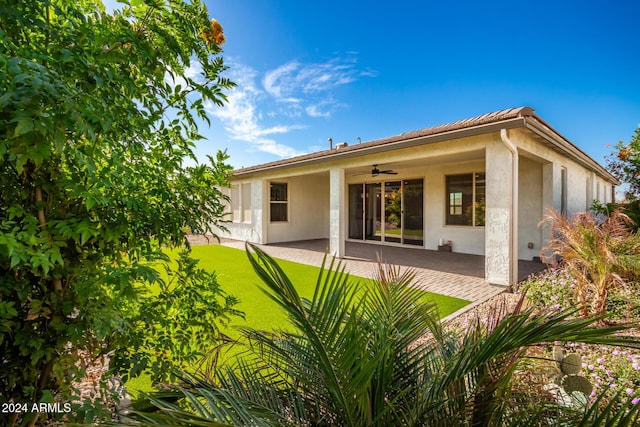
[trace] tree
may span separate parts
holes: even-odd
[[[0,4],[0,242],[0,401],[35,401],[60,391],[70,393],[70,380],[78,374],[75,359],[79,350],[106,355],[125,345],[140,350],[115,354],[116,371],[135,373],[152,365],[152,350],[126,338],[139,337],[149,313],[139,313],[140,307],[151,307],[153,295],[140,292],[152,283],[160,283],[164,296],[193,299],[194,304],[183,304],[201,314],[203,304],[208,303],[213,318],[232,313],[233,300],[215,286],[215,275],[205,275],[192,265],[192,278],[173,274],[174,282],[164,280],[158,269],[168,261],[161,249],[188,246],[184,234],[189,230],[210,230],[213,223],[222,227],[225,197],[219,188],[226,186],[230,171],[225,153],[219,152],[205,164],[198,163],[193,153],[194,143],[204,138],[198,133],[198,120],[207,121],[205,103],[224,104],[224,91],[234,85],[222,75],[226,67],[221,56],[222,29],[199,0],[130,0],[120,10],[108,15],[99,0],[7,0]],[[214,323],[202,331],[204,338],[214,336],[218,331]],[[157,306],[150,323],[169,315]]]
[[[617,152],[608,157],[607,161],[607,165],[612,174],[621,181],[628,185],[625,195],[629,201],[635,201],[640,199],[640,126],[635,132],[631,139],[627,144],[620,140],[615,147]]]
[[[640,414],[640,406],[632,404],[630,397],[616,413],[612,405],[601,408],[593,407],[585,411],[561,406],[546,393],[527,384],[517,387],[512,380],[529,348],[545,342],[567,341],[638,346],[638,342],[614,335],[623,328],[593,328],[594,320],[572,319],[573,312],[562,312],[547,316],[520,311],[522,299],[514,313],[498,316],[485,324],[478,322],[459,334],[445,332],[431,303],[419,301],[419,291],[412,287],[412,274],[382,265],[378,276],[364,294],[356,293],[364,287],[344,274],[339,265],[320,272],[312,300],[301,299],[291,281],[275,261],[253,245],[248,245],[251,264],[265,285],[265,291],[287,314],[292,332],[275,332],[244,329],[248,351],[226,370],[219,368],[213,373],[185,377],[184,383],[173,391],[149,397],[146,403],[161,410],[157,413],[142,411],[132,416],[141,425],[241,425],[264,426],[280,425],[383,426],[534,426],[581,425],[585,426],[634,425]]]

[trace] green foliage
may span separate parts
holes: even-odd
[[[531,277],[518,284],[518,292],[526,295],[527,304],[539,311],[557,311],[571,308],[577,304],[573,298],[576,285],[576,281],[565,269],[550,268],[541,273]]]
[[[527,304],[539,311],[556,311],[573,307],[578,305],[578,301],[574,299],[576,284],[576,280],[565,270],[561,268],[552,268],[526,279],[518,285],[518,293],[526,293]],[[640,320],[640,281],[627,279],[621,287],[610,289],[608,295],[605,309],[606,321],[611,322],[621,322],[626,323]]]
[[[551,210],[545,217],[545,222],[551,226],[551,240],[543,250],[549,261],[555,263],[559,258],[565,270],[574,280],[574,299],[582,309],[582,315],[586,317],[590,315],[601,316],[605,314],[607,300],[611,290],[625,286],[624,277],[635,276],[640,270],[640,236],[630,230],[628,217],[618,211],[601,219],[590,213],[578,213],[569,218]]]
[[[0,3],[0,242],[0,351],[3,367],[0,373],[0,401],[38,401],[46,390],[70,395],[70,381],[82,374],[75,363],[78,349],[93,354],[109,353],[122,344],[143,351],[141,329],[160,334],[162,313],[171,314],[170,302],[185,306],[186,335],[203,328],[191,315],[203,315],[203,303],[222,293],[211,277],[198,275],[182,289],[180,272],[175,277],[176,286],[154,299],[140,291],[144,284],[161,280],[157,271],[151,267],[162,247],[184,246],[186,228],[206,230],[222,221],[225,197],[219,189],[226,185],[230,172],[224,152],[209,158],[211,164],[198,164],[193,153],[194,142],[203,138],[197,130],[197,118],[206,120],[205,103],[223,104],[223,91],[233,85],[221,75],[225,68],[219,47],[207,31],[213,30],[205,7],[199,0],[161,2],[149,0],[131,2],[110,16],[99,1],[33,0],[10,0]],[[147,367],[166,369],[166,364],[149,356],[154,350],[146,348]],[[233,301],[228,300],[210,308],[217,315]],[[189,356],[196,353],[181,343],[176,348]],[[196,283],[212,287],[198,295]],[[201,68],[202,74],[193,78],[190,67]],[[176,337],[178,324],[165,333]],[[149,326],[142,311],[151,310]],[[143,362],[134,360],[130,374]],[[126,367],[118,358],[120,371]]]
[[[640,227],[640,199],[635,200],[613,203],[602,204],[595,199],[589,209],[599,215],[611,216],[615,211],[620,211],[626,215],[631,221],[629,226],[633,232],[637,232]]]
[[[628,186],[626,190],[626,200],[633,201],[640,199],[640,126],[634,133],[630,141],[626,143],[619,141],[615,148],[617,152],[610,155],[607,160],[607,166],[613,175]]]
[[[395,227],[400,229],[401,225],[402,205],[401,207],[402,199],[402,194],[400,188],[390,193],[385,193],[385,206],[387,221]]]
[[[107,337],[112,347],[111,367],[122,373],[124,382],[142,372],[149,373],[154,384],[172,381],[174,372],[178,369],[184,370],[191,369],[201,360],[211,348],[227,339],[220,333],[219,325],[228,321],[231,316],[244,316],[234,308],[238,301],[235,297],[225,295],[220,286],[215,272],[208,272],[198,266],[198,261],[190,257],[190,253],[182,252],[175,266],[165,264],[168,280],[155,280],[156,287],[147,282],[135,282],[136,300],[124,299],[118,301],[118,312],[123,313],[122,320],[133,327],[124,329],[117,328]],[[105,325],[105,331],[113,331],[112,327]]]
[[[186,375],[180,388],[147,397],[140,405],[158,408],[159,412],[139,412],[131,416],[140,425],[250,425],[261,426],[284,425],[381,426],[400,425],[423,426],[499,426],[616,425],[608,421],[611,411],[605,413],[576,411],[558,404],[544,394],[513,387],[512,380],[528,348],[551,340],[640,346],[638,342],[616,334],[623,328],[594,328],[594,321],[572,318],[573,311],[563,311],[550,316],[521,312],[500,314],[491,322],[473,324],[459,334],[445,332],[430,304],[418,302],[410,273],[401,274],[391,267],[383,266],[369,291],[357,299],[358,285],[333,264],[319,274],[315,294],[311,300],[300,297],[291,281],[277,263],[255,247],[249,246],[252,265],[265,285],[265,291],[288,316],[293,331],[276,333],[244,328],[248,351],[233,364],[208,374]],[[640,408],[625,403],[623,418],[636,419]]]
[[[553,346],[553,359],[557,364],[563,360],[565,352],[575,353],[582,359],[581,367],[584,377],[588,379],[594,390],[588,398],[599,396],[600,403],[612,404],[613,409],[622,403],[612,401],[618,399],[617,392],[623,390],[637,402],[640,401],[640,351],[634,349],[573,343]],[[526,293],[527,302],[535,311],[543,313],[552,313],[579,305],[574,299],[575,280],[563,269],[550,269],[541,275],[529,278],[520,285],[519,292]],[[638,295],[638,284],[634,282],[625,282],[625,287],[612,289],[607,300],[606,313],[606,321],[634,325],[640,324],[640,301]],[[577,403],[573,398],[556,387],[557,393],[562,396],[562,401],[572,404]],[[558,375],[551,372],[547,376],[552,378]],[[534,370],[538,372],[542,370],[539,366]]]

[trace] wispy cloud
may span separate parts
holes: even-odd
[[[282,135],[307,127],[304,123],[304,118],[328,118],[336,109],[346,106],[334,98],[333,89],[355,82],[358,78],[375,76],[375,72],[368,70],[358,70],[356,58],[352,55],[346,58],[335,58],[323,63],[315,64],[305,64],[298,61],[292,61],[267,72],[261,77],[256,70],[232,61],[229,76],[237,85],[227,96],[228,101],[224,107],[220,108],[210,104],[205,105],[208,112],[222,121],[225,131],[234,139],[249,142],[254,149],[272,154],[282,158],[303,154],[301,150],[276,142],[273,135]]]
[[[255,149],[273,154],[279,157],[289,157],[302,153],[293,148],[279,143],[267,136],[277,134],[283,134],[302,127],[301,125],[285,125],[265,126],[261,124],[262,116],[258,109],[258,102],[261,92],[255,84],[256,72],[248,67],[235,64],[231,78],[238,84],[229,94],[227,103],[223,108],[219,108],[208,102],[205,107],[210,114],[220,119],[227,133],[234,139],[249,142]]]
[[[291,107],[295,109],[297,105],[306,102],[304,109],[310,117],[328,117],[340,104],[335,101],[332,96],[332,91],[337,88],[354,82],[361,77],[374,77],[376,73],[369,69],[363,71],[358,69],[354,53],[346,57],[337,57],[322,63],[304,64],[297,61],[292,61],[266,73],[263,82],[264,90],[278,102],[292,104]]]
[[[314,103],[310,104],[305,107],[305,111],[308,116],[313,117],[329,117],[332,111],[340,107],[346,106],[344,104],[337,101],[331,96]]]

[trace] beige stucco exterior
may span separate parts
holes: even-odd
[[[480,120],[471,121],[469,125],[441,133],[427,129],[426,136],[403,140],[402,136],[349,148],[342,153],[337,148],[328,152],[238,171],[231,192],[231,221],[220,235],[263,244],[320,238],[329,239],[330,252],[339,257],[344,255],[344,242],[348,239],[349,205],[348,185],[369,183],[402,182],[409,180],[423,180],[423,238],[420,246],[427,250],[437,250],[440,241],[452,241],[452,251],[485,256],[485,278],[490,283],[508,285],[515,282],[517,275],[517,260],[538,257],[549,232],[539,225],[546,209],[565,209],[568,214],[586,210],[594,199],[611,203],[615,179],[575,146],[564,139],[528,109],[521,109],[515,114],[503,115],[508,118],[493,121],[489,116],[486,124],[476,125]],[[485,225],[446,225],[447,202],[446,176],[477,173],[486,175]],[[286,221],[270,221],[270,183],[287,183],[288,193]],[[372,165],[379,165],[398,174],[371,176]],[[402,245],[394,234],[393,243],[385,242],[386,237],[368,243]]]

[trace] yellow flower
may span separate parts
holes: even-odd
[[[210,32],[204,31],[202,34],[203,39],[210,44],[215,42],[219,46],[225,43],[225,38],[222,27],[218,21],[213,18],[210,23]]]

